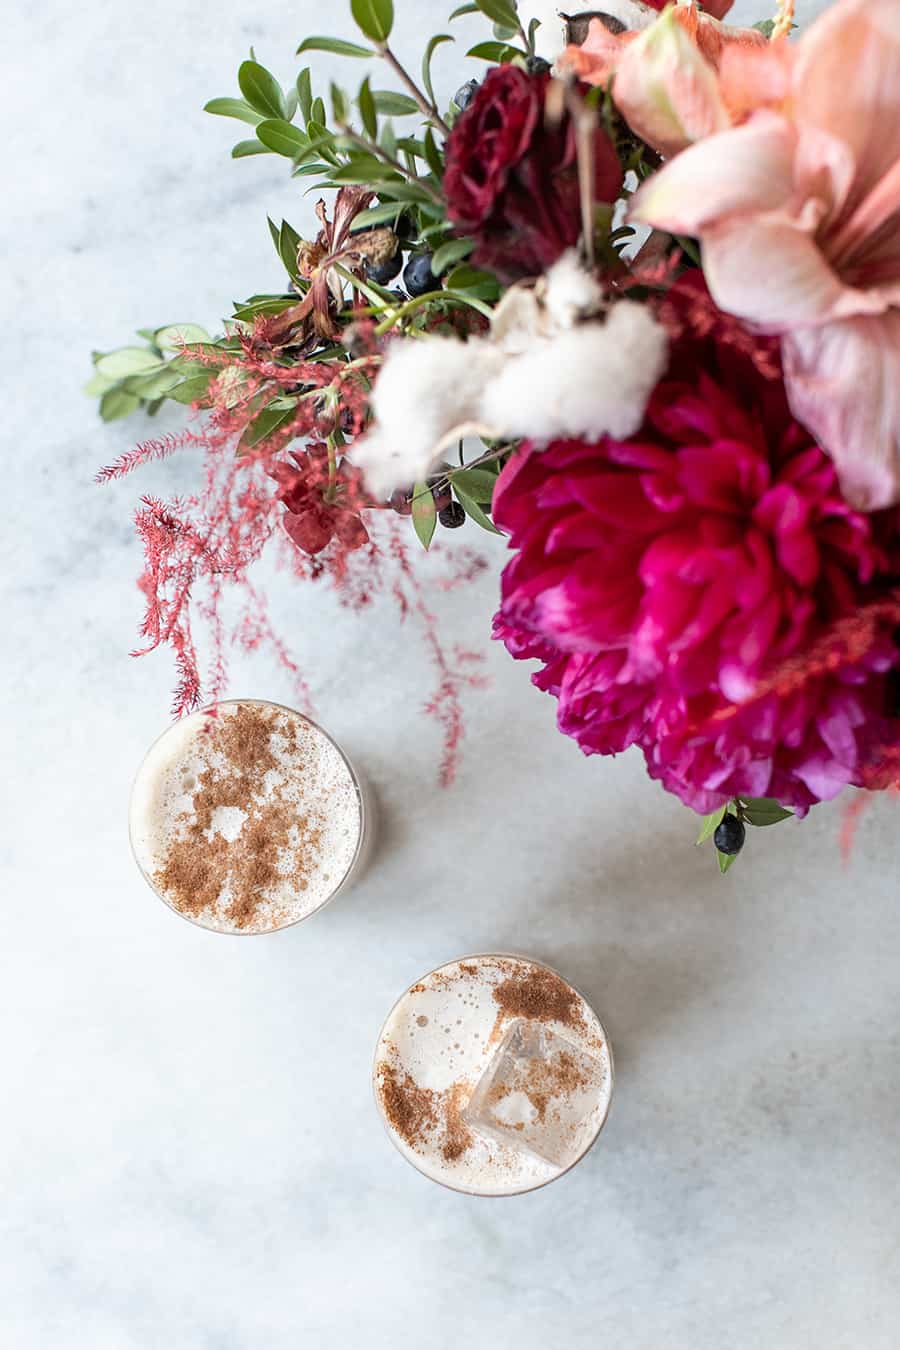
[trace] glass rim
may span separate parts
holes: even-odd
[[[394,1002],[383,1022],[378,1034],[373,1058],[371,1080],[376,1109],[389,1140],[405,1162],[427,1181],[432,1182],[452,1192],[478,1199],[510,1199],[541,1190],[561,1179],[579,1165],[594,1147],[608,1120],[615,1089],[615,1071],[613,1049],[605,1026],[591,1002],[582,991],[553,966],[522,953],[483,951],[459,956],[433,967],[417,980],[413,980]],[[518,961],[546,970],[555,975],[574,991],[595,1017],[603,1037],[609,1061],[609,1087],[605,1108],[597,1128],[587,1145],[568,1166],[545,1180],[521,1189],[501,1192],[480,1192],[425,1173],[401,1148],[387,1120],[379,1099],[377,1075],[380,1048],[383,1042],[386,1029],[398,1007],[416,985],[450,966],[469,961],[479,961],[487,959],[502,959]]]
[[[359,864],[367,838],[370,813],[360,775],[340,743],[312,717],[288,705],[258,697],[232,697],[214,702],[196,710],[186,717],[202,716],[222,707],[254,705],[273,708],[298,718],[328,741],[338,754],[350,777],[359,810],[359,832],[353,856],[340,882],[324,900],[308,913],[272,928],[254,930],[226,929],[212,925],[185,913],[167,899],[148,874],[137,855],[132,824],[132,807],[135,791],[145,765],[153,752],[175,728],[183,724],[185,717],[172,722],[150,743],[132,779],[128,811],[128,834],[132,857],[141,875],[154,894],[172,912],[195,927],[223,937],[264,937],[293,928],[318,914],[346,888]]]

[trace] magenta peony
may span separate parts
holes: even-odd
[[[672,296],[684,327],[672,345],[669,369],[653,395],[642,430],[629,440],[557,441],[544,450],[528,445],[506,466],[496,490],[494,519],[510,536],[516,555],[506,568],[496,632],[516,658],[538,657],[545,665],[534,681],[559,699],[559,725],[589,753],[609,754],[640,744],[652,776],[698,811],[712,811],[736,795],[771,796],[801,812],[862,778],[872,757],[900,739],[900,722],[891,718],[889,674],[900,662],[891,628],[877,629],[864,651],[814,667],[788,689],[778,686],[777,671],[796,667],[841,621],[889,595],[900,574],[900,515],[894,510],[868,516],[851,508],[841,494],[833,464],[790,413],[772,344],[740,348],[722,332],[702,337],[690,325],[695,287],[682,285]]]

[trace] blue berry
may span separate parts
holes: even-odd
[[[408,294],[412,297],[420,296],[440,287],[440,282],[433,272],[431,265],[433,254],[429,252],[421,252],[412,255],[406,265],[403,275],[403,284]]]
[[[464,509],[458,501],[452,501],[440,511],[438,517],[442,526],[449,529],[455,529],[465,524],[466,518],[466,514]]]
[[[379,286],[386,287],[398,276],[403,266],[403,255],[399,246],[394,256],[379,264],[367,264],[366,272],[369,279]]]
[[[478,80],[472,79],[462,86],[453,97],[453,102],[460,111],[464,111],[471,103],[480,85]]]
[[[714,845],[719,852],[728,856],[734,856],[741,852],[745,842],[746,832],[743,822],[733,815],[726,815],[716,830],[714,836]]]

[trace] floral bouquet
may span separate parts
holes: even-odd
[[[562,16],[552,0],[474,0],[449,15],[480,14],[491,28],[466,55],[482,64],[445,107],[435,94],[431,64],[453,33],[432,35],[413,74],[393,51],[393,0],[351,0],[355,39],[308,35],[297,50],[382,63],[391,79],[320,93],[308,67],[288,91],[252,55],[238,70],[240,97],[213,98],[206,111],[247,124],[233,155],[282,154],[296,177],[337,195],[319,201],[316,237],[268,222],[287,276],[282,291],[248,298],[215,338],[192,323],[139,332],[143,343],[96,355],[91,387],[107,420],[171,399],[199,410],[181,436],[148,441],[103,472],[109,478],[188,444],[204,448],[207,469],[194,497],[171,503],[145,497],[136,518],[146,551],[144,650],[170,643],[179,666],[176,713],[221,690],[223,637],[219,603],[227,582],[243,588],[247,603],[236,636],[250,647],[269,639],[289,664],[249,570],[269,541],[280,540],[298,579],[330,579],[356,605],[384,585],[421,618],[440,673],[431,707],[444,723],[448,780],[461,734],[460,691],[479,680],[472,653],[443,650],[411,550],[463,525],[508,538],[495,633],[514,658],[539,662],[533,682],[557,700],[559,728],[591,755],[640,748],[650,775],[704,817],[700,841],[712,838],[723,872],[743,848],[746,825],[766,826],[835,796],[846,786],[892,789],[900,782],[900,11],[897,0],[839,0],[805,33],[792,36],[793,2],[748,30],[725,24],[732,0],[602,0],[602,10]],[[202,690],[190,618],[195,607],[210,620],[216,648],[211,679]],[[487,564],[466,549],[450,551],[453,584]]]

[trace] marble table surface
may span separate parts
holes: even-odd
[[[645,777],[637,758],[590,762],[554,731],[553,705],[529,687],[526,669],[489,649],[490,688],[469,700],[465,760],[453,791],[436,787],[438,738],[417,710],[429,683],[428,662],[414,628],[398,629],[388,603],[355,617],[327,593],[271,578],[274,609],[312,683],[318,714],[364,763],[380,794],[387,826],[378,865],[359,889],[298,929],[260,940],[219,939],[183,922],[152,897],[131,861],[124,822],[130,778],[146,746],[166,723],[172,672],[166,655],[130,660],[139,607],[130,512],[141,491],[183,491],[198,472],[189,453],[101,490],[92,473],[150,430],[139,422],[102,427],[81,392],[92,346],[120,345],[139,325],[217,320],[232,299],[281,282],[264,215],[309,222],[309,203],[272,158],[230,163],[230,125],[200,113],[205,98],[230,92],[247,46],[289,79],[296,42],[311,29],[351,33],[342,5],[213,3],[132,5],[44,0],[5,13],[6,167],[2,349],[4,399],[2,882],[7,927],[0,950],[3,1105],[0,1111],[0,1345],[11,1350],[314,1350],[613,1345],[631,1350],[894,1350],[900,1323],[900,1038],[897,805],[877,801],[864,817],[850,865],[839,858],[840,804],[760,838],[725,881],[692,842],[694,821]],[[587,992],[607,1024],[618,1059],[617,1097],[601,1143],[571,1175],[533,1196],[486,1203],[425,1182],[386,1141],[370,1095],[370,1062],[377,1031],[396,994],[427,969],[464,951],[514,949],[548,960]],[[486,645],[496,588],[495,567],[463,592],[433,596],[443,633],[470,646]],[[272,659],[234,658],[230,690],[290,700],[290,683]],[[419,32],[438,27],[443,5],[397,0]],[[444,50],[440,78],[449,93],[463,71]]]

